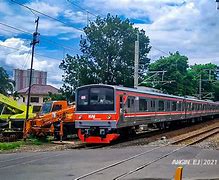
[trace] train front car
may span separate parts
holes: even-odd
[[[75,126],[78,130],[78,135],[81,141],[88,143],[109,143],[119,137],[119,135],[117,132],[117,124],[119,120],[120,108],[116,104],[120,103],[119,97],[116,97],[116,91],[113,86],[103,85],[89,85],[78,88],[76,91],[76,103]]]

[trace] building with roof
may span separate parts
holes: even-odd
[[[58,89],[50,85],[33,84],[31,87],[30,96],[30,104],[36,107],[39,107],[39,109],[47,96],[48,98],[49,93],[55,94],[59,94]],[[28,92],[29,88],[27,87],[18,91],[18,93],[21,97],[19,101],[27,104]]]
[[[25,88],[29,86],[30,73],[30,69],[26,70],[18,69],[14,69],[13,74],[14,79],[15,83],[15,91],[18,91]],[[33,70],[32,75],[32,84],[36,84],[45,85],[47,84],[47,72],[37,70]]]

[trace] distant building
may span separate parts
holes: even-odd
[[[15,91],[18,91],[25,88],[29,86],[30,69],[27,70],[15,69],[14,68],[13,75],[15,82]],[[45,85],[47,84],[47,72],[37,70],[33,70],[32,77],[32,84],[36,84]]]
[[[50,91],[53,94],[59,94],[58,89],[50,85],[46,85],[34,84],[31,86],[31,90],[30,95],[31,93],[30,100],[30,104],[35,106],[36,108],[38,105],[39,109],[47,96],[48,97]],[[22,89],[18,91],[18,94],[22,97],[19,101],[27,104],[28,91],[29,87]]]

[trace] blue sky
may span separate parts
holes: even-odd
[[[3,66],[11,74],[13,68],[26,69],[30,67],[30,48],[31,34],[35,28],[34,20],[38,15],[40,18],[39,22],[40,42],[36,48],[36,55],[34,61],[34,69],[48,71],[48,83],[58,87],[62,86],[62,72],[58,67],[66,53],[73,55],[80,53],[79,49],[79,45],[80,36],[84,34],[80,29],[87,25],[87,20],[91,21],[95,19],[95,15],[99,15],[104,18],[108,12],[114,15],[118,15],[123,19],[128,18],[138,27],[145,30],[151,41],[152,49],[149,55],[153,62],[161,56],[166,56],[166,53],[178,51],[183,54],[189,57],[189,63],[192,64],[206,63],[211,62],[219,65],[219,11],[216,10],[216,4],[214,0],[120,0],[40,0],[14,0],[20,3],[37,10],[62,21],[63,23],[56,21],[29,10],[14,3],[9,0],[0,0],[0,66]],[[28,32],[26,33],[7,27],[6,24]],[[91,13],[86,13],[80,7]]]

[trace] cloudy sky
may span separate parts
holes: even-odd
[[[6,69],[11,76],[14,68],[26,69],[30,67],[30,61],[31,53],[30,48],[31,34],[35,28],[34,21],[38,15],[40,18],[39,22],[40,42],[36,48],[36,53],[34,61],[34,69],[48,71],[48,83],[58,87],[62,86],[62,72],[58,67],[66,53],[73,55],[80,52],[78,46],[80,37],[83,32],[81,31],[88,21],[95,19],[95,15],[99,15],[104,18],[108,12],[114,15],[118,15],[122,18],[128,18],[138,27],[145,30],[147,35],[150,37],[152,49],[149,55],[153,62],[161,56],[165,56],[170,52],[178,51],[183,54],[189,57],[189,63],[192,64],[206,63],[211,62],[219,65],[219,10],[216,10],[216,5],[215,0],[13,0],[19,3],[48,15],[54,19],[49,18],[34,11],[31,11],[9,0],[0,0],[0,65]]]

